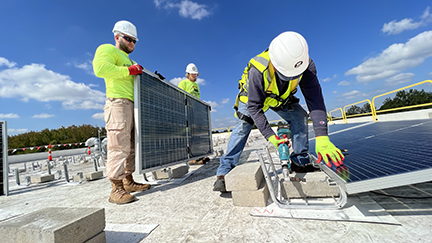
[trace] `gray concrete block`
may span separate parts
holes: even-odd
[[[181,178],[187,174],[189,169],[190,168],[186,165],[177,165],[169,167],[171,170],[172,178]],[[155,180],[166,179],[170,178],[169,177],[168,168],[164,168],[164,169],[157,170],[152,172],[152,175]]]
[[[94,172],[83,174],[83,180],[89,181],[101,178],[103,177],[103,171],[96,171]],[[79,175],[74,175],[73,177],[73,181],[76,182],[78,182],[80,180]]]
[[[259,187],[263,179],[263,173],[259,162],[252,163],[248,163],[242,164],[237,166],[226,175],[225,176],[226,191],[240,191],[244,190],[248,191],[257,190]]]
[[[65,242],[72,243],[82,243],[94,237],[104,230],[105,226],[105,216],[104,209],[94,208],[47,208],[0,222],[0,238],[2,242],[15,243],[34,243],[38,242],[49,243],[61,243]]]
[[[87,243],[106,243],[106,236],[105,231],[103,231],[101,232],[92,238],[84,242]]]
[[[263,179],[260,186],[257,190],[249,191],[232,191],[232,196],[233,204],[234,206],[251,207],[266,207],[267,205],[268,200],[269,196],[269,191],[266,183]]]
[[[41,183],[49,181],[54,180],[54,174],[49,174],[51,175],[47,174],[49,175],[35,176],[31,176],[31,183]]]
[[[281,190],[284,197],[294,198],[315,197],[322,197],[339,196],[339,190],[338,186],[329,186],[327,181],[328,177],[324,172],[310,172],[308,173],[296,173],[290,174],[291,181],[283,181]]]

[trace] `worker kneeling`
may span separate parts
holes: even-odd
[[[308,114],[299,104],[299,99],[294,96],[299,86],[303,94],[313,122],[313,126],[316,137],[316,153],[318,157],[318,163],[324,160],[327,165],[331,167],[330,160],[337,166],[341,165],[344,158],[342,152],[331,143],[328,136],[327,115],[321,88],[317,76],[317,72],[313,60],[309,58],[307,43],[303,36],[295,32],[288,31],[281,34],[272,40],[268,49],[251,59],[244,71],[242,77],[239,81],[239,91],[234,108],[238,119],[236,125],[231,134],[226,153],[220,160],[220,165],[217,170],[217,180],[214,184],[214,191],[226,192],[224,176],[238,164],[239,159],[251,130],[255,124],[263,136],[277,148],[279,144],[285,141],[276,136],[269,123],[264,113],[269,109],[273,110],[290,125],[292,134],[292,145],[293,151],[290,156],[291,161],[297,166],[304,167],[310,164],[308,152],[309,148],[308,137]]]

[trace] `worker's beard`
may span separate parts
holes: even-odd
[[[128,54],[132,53],[134,49],[130,50],[130,49],[127,44],[126,44],[122,41],[120,41],[119,44],[120,50],[121,50],[127,53]]]

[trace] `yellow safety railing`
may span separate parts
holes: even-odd
[[[364,100],[351,104],[344,106],[343,111],[344,115],[345,113],[344,123],[347,123],[347,118],[349,117],[362,116],[370,114],[372,114],[372,118],[373,120],[375,119],[374,114],[374,112],[372,110],[372,104],[370,100],[369,99],[365,99],[367,100]],[[371,112],[359,114],[349,115],[347,116],[345,111],[346,107],[353,106],[360,103],[365,103],[363,102],[367,102],[369,103],[371,108]]]
[[[415,105],[406,107],[401,107],[383,110],[381,110],[377,112],[376,110],[375,103],[375,99],[379,97],[380,97],[396,92],[419,85],[426,83],[432,83],[432,80],[427,80],[401,88],[376,96],[372,99],[372,103],[371,107],[375,121],[378,121],[377,114],[379,112],[389,111],[396,110],[412,108],[425,106],[432,105],[432,103],[428,103]]]
[[[341,108],[337,108],[337,109],[332,110],[328,113],[328,117],[331,124],[333,123],[333,119],[331,114],[333,111],[337,111],[340,110],[341,112],[342,117],[335,117],[335,120],[342,119],[343,119],[344,123],[346,123],[346,120],[344,112]]]

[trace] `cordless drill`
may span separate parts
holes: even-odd
[[[278,145],[278,152],[282,167],[282,171],[284,176],[284,178],[288,178],[289,171],[291,171],[290,160],[290,154],[289,150],[290,146],[289,141],[287,141]],[[290,139],[291,135],[290,126],[287,124],[283,125],[279,125],[277,131],[278,136],[281,140],[283,138]]]

